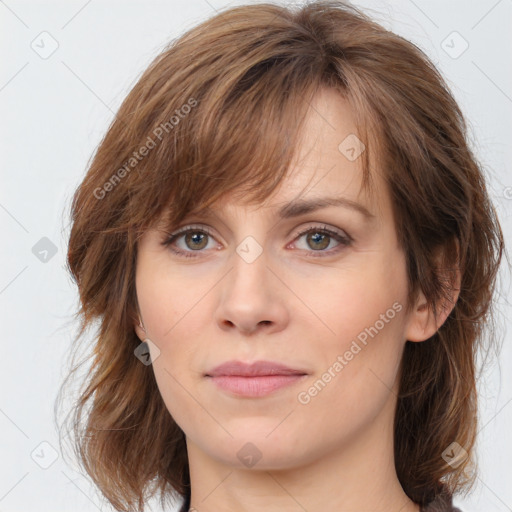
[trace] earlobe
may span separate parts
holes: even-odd
[[[141,319],[139,319],[139,323],[134,326],[135,331],[138,337],[141,341],[143,341],[147,338],[147,334],[144,326]]]
[[[408,326],[405,332],[407,341],[418,342],[425,341],[434,335],[444,323],[455,306],[459,296],[461,279],[460,269],[457,267],[446,271],[443,277],[445,282],[447,282],[450,290],[449,296],[441,298],[437,306],[435,316],[433,310],[428,305],[425,295],[420,291],[414,308],[410,314]],[[458,254],[458,242],[456,248]]]
[[[427,305],[426,299],[423,293],[420,292],[415,306],[409,317],[408,327],[405,334],[408,341],[419,342],[429,339],[437,330],[431,309]]]
[[[445,321],[449,313],[444,309],[441,315],[438,312],[437,323],[432,310],[432,309],[428,307],[424,296],[421,292],[421,299],[417,302],[420,302],[410,314],[409,324],[406,333],[406,340],[414,342],[419,342],[424,341],[433,336]]]

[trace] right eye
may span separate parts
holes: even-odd
[[[177,232],[170,234],[161,244],[169,248],[174,253],[180,256],[187,257],[198,257],[194,252],[202,252],[202,249],[206,248],[208,242],[208,238],[213,238],[208,228],[203,227],[199,228],[192,226],[185,226],[184,228],[180,228]],[[176,248],[174,244],[181,239],[183,239],[186,248]]]

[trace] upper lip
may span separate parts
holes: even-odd
[[[206,376],[216,377],[219,376],[254,376],[277,375],[304,375],[308,373],[303,370],[292,368],[280,363],[269,361],[257,361],[250,363],[245,363],[241,361],[231,360],[233,361],[228,361],[214,368],[206,373]]]

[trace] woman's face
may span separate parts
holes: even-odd
[[[139,245],[136,278],[137,296],[146,333],[136,326],[138,337],[152,340],[153,368],[161,395],[172,417],[186,434],[188,450],[230,466],[266,469],[292,468],[349,447],[364,437],[369,444],[388,438],[393,426],[399,364],[406,339],[413,334],[414,313],[406,314],[407,281],[404,255],[398,245],[389,194],[377,169],[372,169],[375,195],[371,202],[360,190],[362,181],[360,150],[353,135],[356,131],[349,106],[335,93],[325,89],[317,95],[305,128],[301,157],[280,189],[258,208],[224,200],[207,214],[190,216],[179,227],[193,226],[189,234],[181,234],[165,247],[166,233],[157,229],[146,232]],[[265,360],[297,370],[303,375],[263,377],[211,377],[214,367],[232,360],[248,363]],[[343,198],[347,202],[302,212],[289,208],[279,215],[286,205],[323,198]]]

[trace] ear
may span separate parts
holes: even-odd
[[[437,306],[436,315],[432,309],[427,306],[427,302],[425,296],[421,290],[418,294],[414,307],[409,315],[407,327],[405,332],[406,340],[414,342],[420,342],[428,339],[435,334],[444,323],[454,307],[459,296],[461,277],[460,269],[458,265],[454,268],[445,268],[441,278],[446,282],[450,290],[447,297],[442,298]],[[436,261],[439,266],[443,264],[445,251],[450,250],[448,246],[439,251],[436,257]],[[459,247],[458,240],[455,240],[456,259],[455,261],[459,262]]]
[[[136,321],[134,324],[134,329],[138,337],[141,341],[143,341],[148,337],[145,331],[142,326],[142,322],[139,318],[138,324]]]

